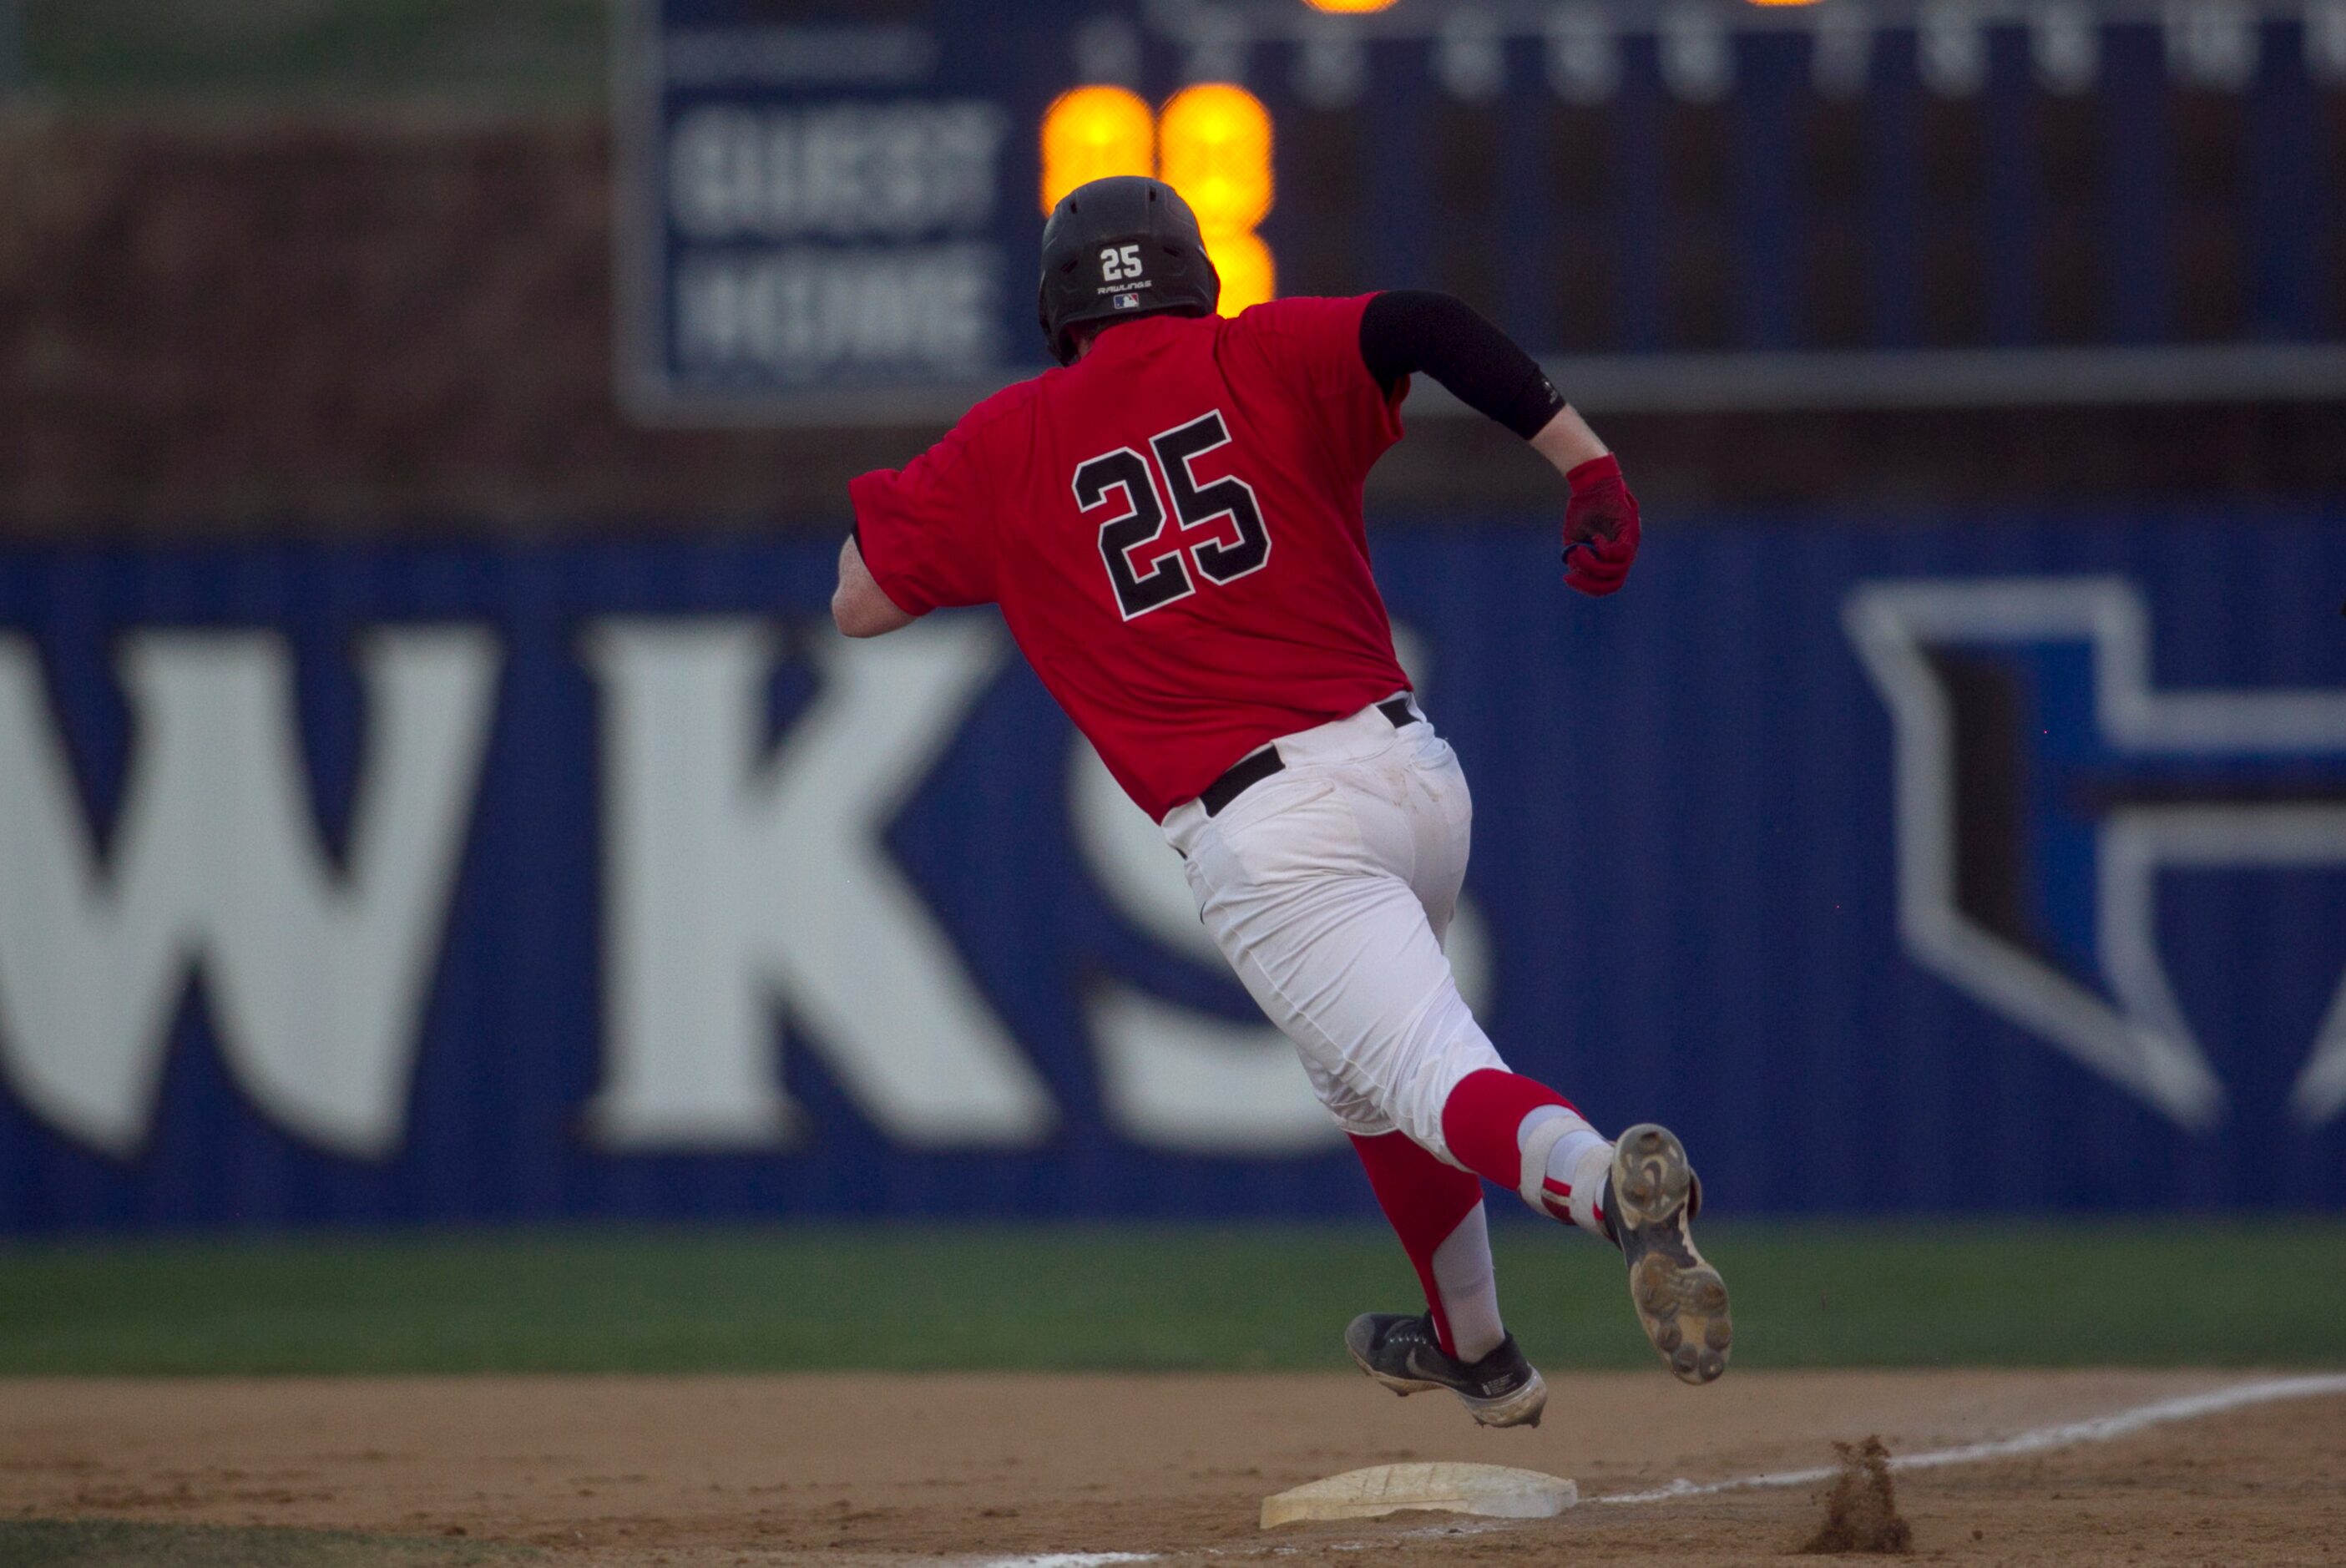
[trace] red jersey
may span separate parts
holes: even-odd
[[[905,613],[993,602],[1040,677],[1137,804],[1158,820],[1265,741],[1351,714],[1407,687],[1366,549],[1361,488],[1371,465],[1400,435],[1401,386],[1389,397],[1365,369],[1358,343],[1365,297],[1275,300],[1230,318],[1158,316],[1112,326],[1077,363],[1014,385],[979,403],[940,443],[903,469],[862,474],[850,486],[861,553],[878,585]]]

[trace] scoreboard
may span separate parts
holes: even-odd
[[[2346,0],[621,0],[614,78],[619,152],[620,386],[638,417],[662,423],[932,422],[1045,361],[1033,304],[1040,219],[1057,193],[1101,173],[1156,172],[1179,187],[1198,211],[1232,310],[1277,293],[1441,286],[1468,298],[1567,372],[1587,407],[2346,396]]]
[[[614,46],[619,162],[620,385],[633,410],[647,419],[684,423],[869,415],[923,388],[981,382],[1015,362],[1010,284],[1025,215],[1012,199],[1015,132],[1036,109],[1015,82],[1035,73],[1015,29],[988,25],[985,5],[778,4],[769,0],[630,0]]]
[[[1272,294],[1275,269],[1258,228],[1272,205],[1272,125],[1264,103],[1238,82],[1208,79],[1145,93],[1141,13],[1063,0],[627,0],[615,56],[620,150],[621,384],[638,415],[666,423],[779,420],[826,423],[933,414],[1042,362],[1033,296],[1042,215],[1063,190],[1104,173],[1160,172],[1186,192],[1204,226],[1232,310]]]

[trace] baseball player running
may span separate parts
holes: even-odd
[[[1038,316],[1058,367],[986,398],[909,466],[858,477],[832,613],[848,636],[884,635],[938,607],[994,603],[1041,679],[1181,858],[1203,921],[1253,998],[1294,1043],[1318,1095],[1350,1137],[1424,1288],[1424,1314],[1363,1314],[1344,1337],[1363,1372],[1398,1393],[1450,1389],[1485,1426],[1537,1423],[1545,1387],[1502,1323],[1481,1182],[1514,1190],[1536,1213],[1612,1243],[1627,1262],[1632,1303],[1651,1342],[1682,1380],[1707,1383],[1724,1371],[1732,1337],[1726,1288],[1688,1235],[1702,1193],[1678,1137],[1647,1123],[1608,1143],[1558,1092],[1510,1070],[1462,1000],[1443,949],[1467,863],[1472,804],[1459,761],[1415,701],[1372,574],[1362,511],[1364,475],[1402,433],[1399,409],[1412,375],[1423,373],[1527,441],[1565,476],[1564,582],[1592,596],[1620,588],[1639,546],[1638,510],[1613,456],[1522,350],[1455,298],[1420,290],[1281,300],[1217,317],[1219,283],[1187,203],[1166,183],[1125,176],[1086,183],[1056,204],[1044,232]]]

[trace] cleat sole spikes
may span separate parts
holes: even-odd
[[[1610,1183],[1614,1205],[1610,1218],[1629,1270],[1631,1299],[1650,1342],[1680,1380],[1698,1385],[1715,1380],[1726,1369],[1734,1337],[1727,1287],[1693,1245],[1687,1223],[1699,1202],[1695,1176],[1679,1140],[1665,1128],[1649,1123],[1627,1130],[1617,1142]]]

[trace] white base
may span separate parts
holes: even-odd
[[[1266,1529],[1289,1522],[1380,1517],[1406,1510],[1434,1510],[1490,1517],[1524,1519],[1554,1517],[1579,1501],[1574,1481],[1509,1467],[1458,1462],[1421,1462],[1379,1466],[1358,1470],[1300,1486],[1264,1499],[1260,1523]]]

